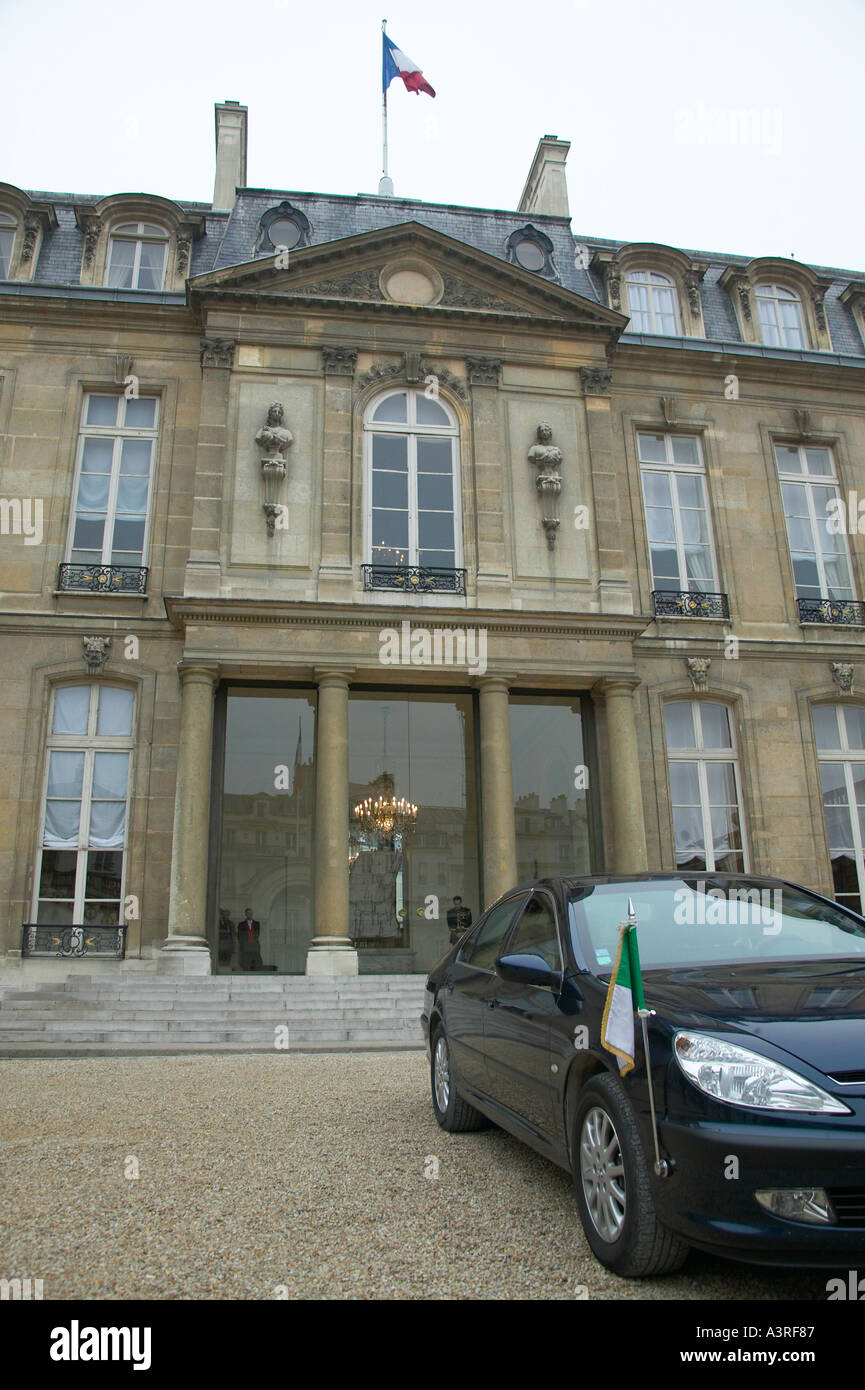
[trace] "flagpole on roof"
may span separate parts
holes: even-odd
[[[383,87],[382,98],[382,176],[379,182],[379,196],[389,196],[393,194],[393,182],[388,176],[387,114],[387,85],[384,79],[384,62],[383,69],[382,83]],[[386,29],[387,19],[382,19],[383,50],[384,48],[384,37]]]

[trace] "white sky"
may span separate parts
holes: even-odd
[[[398,79],[390,87],[390,171],[397,195],[486,207],[515,208],[539,137],[550,132],[572,142],[567,166],[574,232],[750,255],[780,255],[829,266],[865,270],[862,63],[865,46],[865,0],[554,0],[547,5],[469,0],[451,8],[401,0],[330,0],[327,5],[302,5],[296,0],[77,0],[0,0],[0,89],[5,97],[0,179],[28,189],[103,194],[134,190],[209,202],[213,187],[213,104],[229,97],[249,106],[249,186],[338,193],[375,192],[380,171],[381,18],[387,14],[389,35],[423,70],[438,97],[408,94]]]

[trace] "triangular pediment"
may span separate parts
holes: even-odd
[[[518,319],[556,320],[616,337],[628,321],[625,317],[562,286],[417,223],[409,222],[340,240],[273,255],[195,277],[189,283],[192,296],[209,300],[234,299],[334,303],[387,310]]]

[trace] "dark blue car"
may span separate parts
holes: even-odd
[[[430,972],[422,1019],[431,1065],[432,1100],[438,1123],[451,1133],[479,1129],[492,1120],[573,1174],[578,1209],[589,1244],[603,1264],[622,1275],[643,1276],[676,1270],[692,1247],[756,1263],[847,1268],[865,1260],[865,919],[799,886],[781,880],[690,872],[548,879],[516,887],[491,908]],[[622,1074],[618,1059],[601,1045],[601,1024],[621,923],[626,922],[630,899],[635,913],[646,1003],[658,1146],[656,1157],[647,1069],[638,1025],[634,1068]]]

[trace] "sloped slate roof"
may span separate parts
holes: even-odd
[[[193,242],[190,277],[253,260],[261,215],[285,200],[305,214],[310,224],[308,244],[314,246],[414,220],[505,261],[509,235],[530,223],[550,237],[557,283],[601,305],[606,303],[602,278],[580,264],[574,248],[584,245],[590,251],[623,249],[625,242],[571,233],[569,219],[503,210],[464,207],[364,194],[355,196],[281,190],[239,189],[231,213],[214,213],[206,203],[179,202],[184,210],[205,215],[206,233]],[[43,240],[34,281],[39,286],[79,286],[83,239],[75,219],[74,206],[98,202],[101,195],[77,195],[31,191],[32,199],[54,203],[59,226]],[[686,349],[705,350],[706,343],[742,344],[741,334],[730,297],[718,281],[728,265],[747,265],[748,257],[688,250],[690,256],[710,263],[700,286],[707,340],[684,337],[665,341]],[[826,295],[826,310],[834,354],[865,359],[865,347],[850,307],[840,304],[839,297],[851,280],[865,281],[864,274],[812,265],[818,275],[833,282]],[[789,357],[787,350],[747,347],[764,355]],[[624,333],[625,340],[655,342],[659,339]],[[803,353],[796,355],[825,361],[827,353]],[[140,292],[126,292],[123,298],[136,299]],[[147,297],[177,300],[177,295],[152,296]]]

